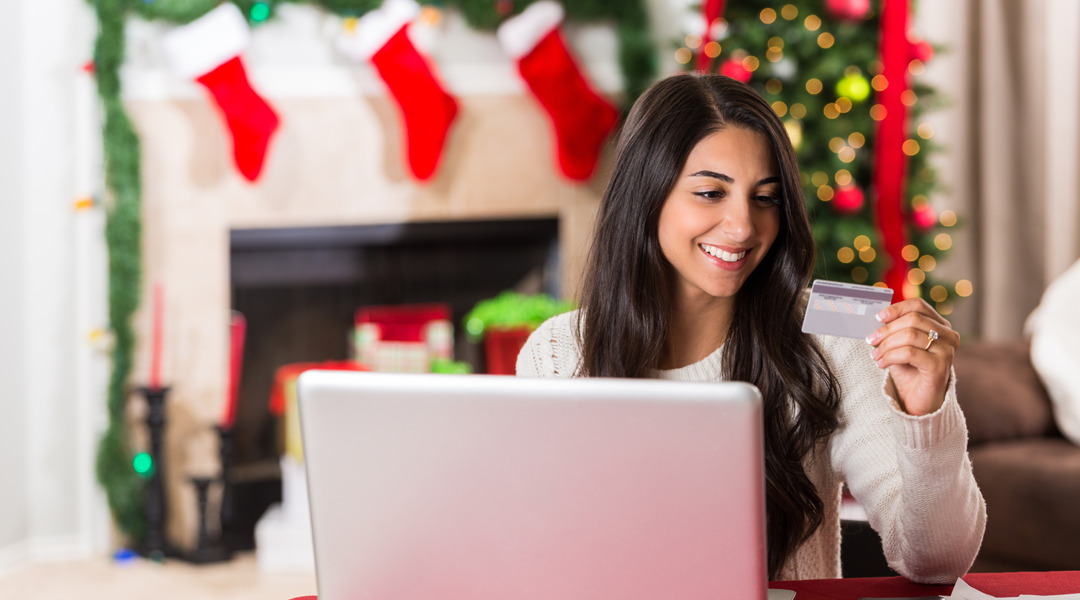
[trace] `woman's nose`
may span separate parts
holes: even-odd
[[[722,229],[732,242],[741,242],[750,238],[754,231],[754,227],[752,209],[748,198],[732,198],[733,201],[725,203],[723,207],[724,212],[721,222]]]

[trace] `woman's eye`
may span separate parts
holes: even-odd
[[[777,206],[782,204],[782,200],[780,196],[770,195],[761,195],[754,198],[759,203],[763,205],[770,206]]]
[[[707,199],[713,200],[717,200],[723,198],[725,194],[720,190],[706,190],[694,192],[694,195]]]

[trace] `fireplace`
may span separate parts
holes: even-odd
[[[558,297],[558,218],[449,221],[347,226],[234,229],[229,232],[231,308],[243,314],[248,323],[233,441],[237,537],[246,539],[262,511],[278,499],[280,476],[276,470],[281,453],[280,422],[269,412],[268,403],[275,370],[283,364],[351,358],[350,339],[355,311],[360,307],[438,302],[450,306],[455,333],[454,359],[469,363],[475,373],[485,371],[481,345],[468,342],[462,324],[463,316],[478,302],[508,290],[531,294],[543,292]]]
[[[557,174],[549,122],[529,97],[516,93],[461,96],[461,116],[448,141],[445,159],[436,178],[423,185],[411,180],[401,164],[397,117],[390,100],[380,94],[274,95],[275,108],[286,118],[259,183],[251,185],[234,174],[220,118],[202,96],[132,98],[127,103],[143,149],[145,279],[164,289],[163,380],[171,387],[166,448],[169,539],[181,547],[192,547],[199,517],[189,475],[215,473],[218,451],[212,427],[221,420],[227,388],[229,310],[240,309],[248,319],[247,356],[237,417],[236,478],[265,482],[249,519],[257,520],[262,505],[280,497],[279,464],[268,458],[276,447],[274,424],[267,415],[268,369],[251,362],[266,353],[266,366],[310,357],[327,358],[348,356],[347,334],[354,308],[367,303],[404,303],[428,298],[433,285],[446,295],[429,296],[452,304],[457,331],[463,310],[505,289],[575,294],[610,158],[606,155],[595,179],[586,184],[569,182]],[[149,316],[143,313],[135,321],[139,343],[134,371],[149,373]],[[453,244],[482,269],[462,271],[448,281],[444,247]],[[534,245],[523,270],[503,264],[515,255],[501,243],[510,240]],[[457,359],[477,363],[479,348],[458,342]],[[357,282],[376,273],[399,275],[380,287]],[[272,311],[297,304],[312,307],[289,318],[275,317]],[[145,447],[143,429],[133,425],[133,446]],[[388,257],[393,248],[411,261],[408,269]],[[132,423],[139,422],[141,400],[132,398]],[[275,332],[258,325],[263,318],[278,324]],[[464,283],[477,286],[473,291],[450,290]],[[266,303],[265,309],[248,306],[251,299]]]

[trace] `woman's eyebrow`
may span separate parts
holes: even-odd
[[[707,170],[700,170],[689,175],[689,177],[694,177],[703,176],[721,180],[728,183],[734,183],[734,179],[728,175]]]
[[[687,175],[690,177],[698,177],[700,176],[714,178],[729,183],[734,183],[734,179],[728,175],[708,170],[701,170]],[[775,183],[779,183],[782,179],[778,176],[771,176],[758,181],[756,185],[765,185]]]

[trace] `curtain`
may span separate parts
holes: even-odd
[[[975,293],[957,301],[950,319],[965,338],[1021,339],[1026,316],[1035,308],[1046,286],[1080,257],[1080,3],[1073,0],[926,0],[918,3],[914,32],[945,48],[929,64],[923,80],[942,91],[949,103],[945,109],[931,112],[925,120],[935,128],[935,140],[946,148],[935,160],[943,193],[933,200],[937,210],[954,209],[960,217],[952,252],[940,267],[948,280],[969,279]]]

